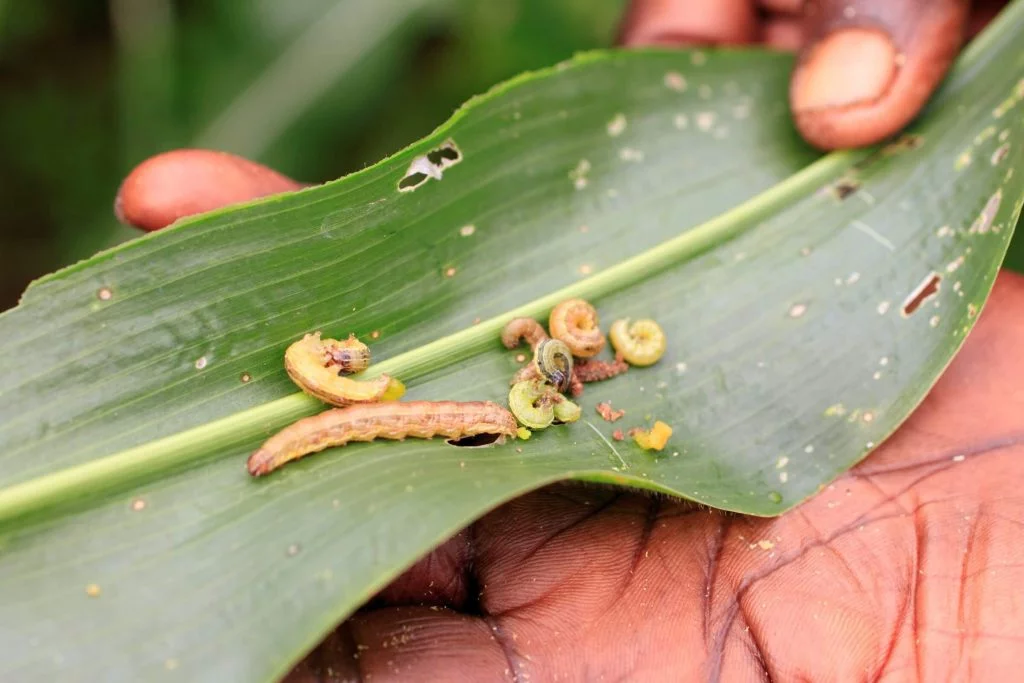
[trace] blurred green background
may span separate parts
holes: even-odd
[[[549,66],[579,51],[613,44],[624,0],[0,0],[0,206],[0,311],[15,305],[28,281],[141,233],[118,225],[112,214],[112,202],[122,177],[148,156],[177,147],[198,146],[231,151],[267,164],[295,178],[315,182],[332,179],[372,163],[429,133],[468,98],[523,70]]]
[[[0,311],[13,306],[30,280],[140,234],[115,222],[111,205],[121,179],[149,155],[179,147],[205,147],[229,151],[263,162],[297,179],[315,182],[332,179],[376,161],[431,131],[468,98],[523,70],[549,66],[579,51],[613,45],[625,0],[0,0],[0,206]],[[1012,265],[1024,266],[1024,247],[1019,236],[1011,250]]]

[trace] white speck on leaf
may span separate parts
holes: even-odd
[[[619,112],[607,125],[607,131],[610,137],[616,137],[626,130],[627,125],[627,120],[625,115]]]
[[[631,147],[624,147],[619,152],[619,159],[626,162],[642,162],[644,158],[644,155],[642,151]]]
[[[671,71],[666,73],[663,80],[665,87],[676,92],[684,92],[687,88],[687,82],[684,76],[678,72]]]

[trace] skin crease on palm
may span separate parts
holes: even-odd
[[[917,411],[863,463],[799,507],[776,519],[723,514],[675,500],[593,486],[563,483],[529,494],[489,514],[423,559],[341,626],[286,676],[289,683],[329,680],[410,681],[679,681],[700,680],[923,681],[1014,680],[1024,656],[1024,526],[1024,401],[1024,277],[1004,271],[966,345]],[[648,0],[631,4],[620,38],[625,45],[765,43],[779,49],[801,50],[790,94],[795,124],[811,143],[826,148],[874,143],[905,125],[934,90],[962,42],[993,16],[1000,3],[966,3],[955,0],[810,1],[802,24],[800,0]],[[178,150],[146,160],[125,179],[114,208],[121,219],[145,230],[156,230],[183,216],[298,187],[298,183],[244,159],[202,150]],[[843,60],[819,60],[829,49]]]

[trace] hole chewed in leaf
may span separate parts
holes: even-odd
[[[449,141],[437,149],[432,151],[427,154],[427,160],[439,168],[444,169],[456,164],[461,160],[461,154],[453,142]]]
[[[401,180],[398,186],[399,191],[410,191],[417,188],[429,180],[429,176],[423,173],[416,172],[406,176]]]
[[[499,434],[481,434],[470,436],[459,439],[449,440],[446,442],[450,445],[465,448],[478,448],[493,445],[504,440],[503,436]]]
[[[902,305],[901,314],[904,318],[908,317],[918,310],[923,303],[930,298],[938,294],[940,288],[942,277],[938,273],[932,272],[910,293]]]
[[[410,192],[420,187],[431,179],[441,180],[443,176],[443,171],[458,163],[462,160],[462,154],[451,139],[425,155],[417,156],[410,164],[405,175],[398,183],[398,191],[403,192]]]

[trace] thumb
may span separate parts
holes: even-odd
[[[806,39],[791,80],[790,102],[797,129],[808,142],[823,149],[857,147],[875,143],[899,131],[917,115],[946,74],[961,45],[969,8],[969,0],[807,0],[805,7],[804,31]]]
[[[182,218],[270,195],[300,189],[305,185],[249,160],[222,152],[200,149],[178,149],[151,157],[134,168],[125,179],[118,191],[114,205],[115,214],[120,221],[146,231],[158,230]]]

